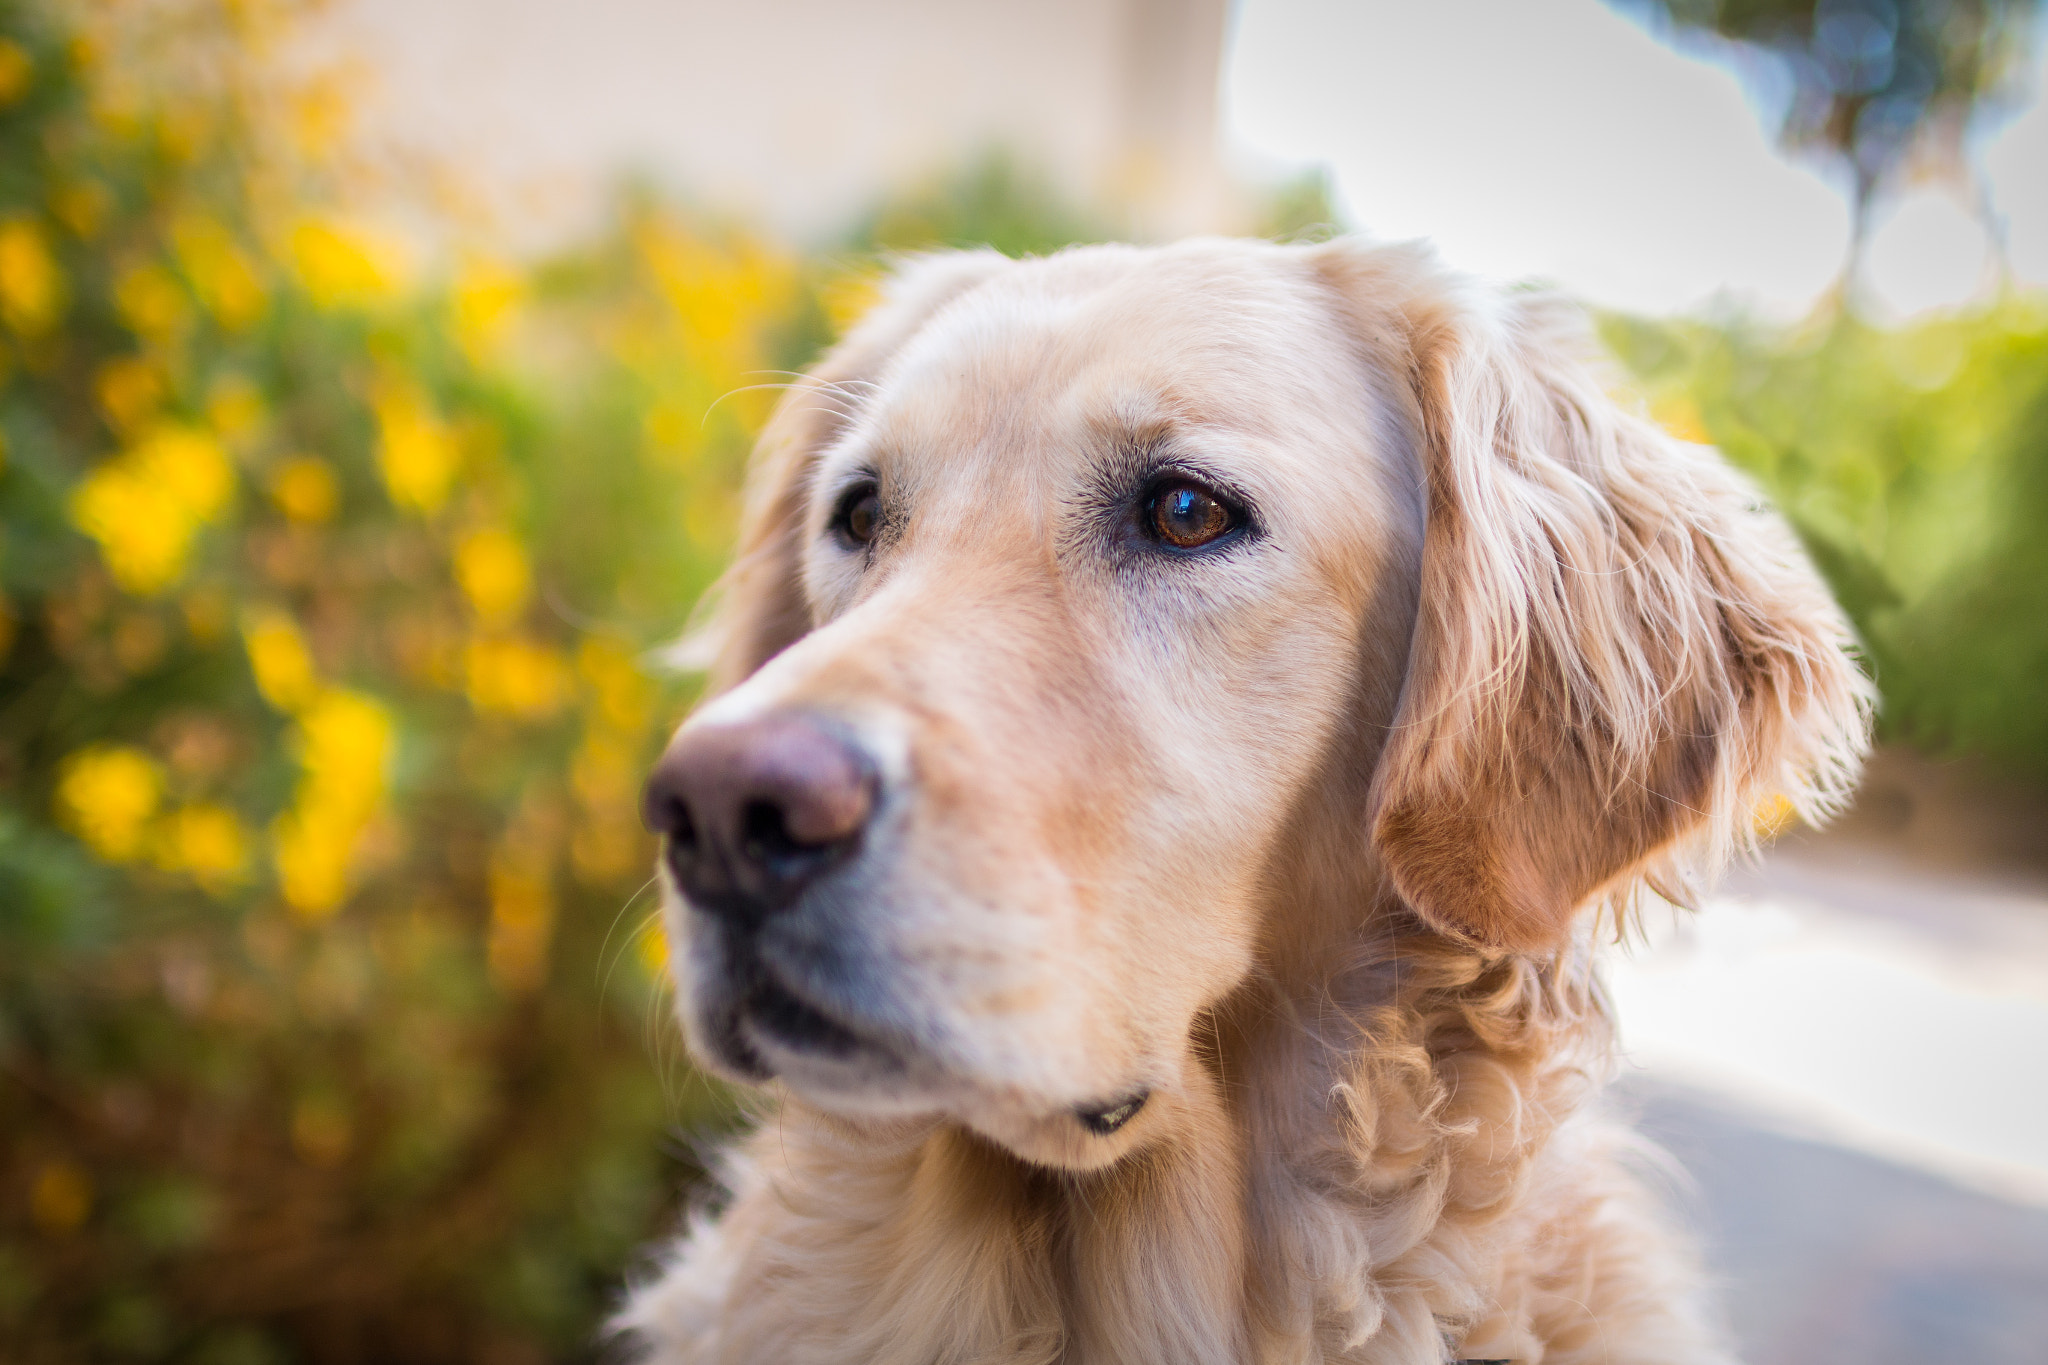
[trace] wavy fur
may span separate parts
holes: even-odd
[[[863,1365],[1281,1362],[1725,1365],[1690,1254],[1667,1230],[1643,1175],[1657,1160],[1598,1107],[1613,1047],[1593,960],[1597,924],[1647,893],[1683,899],[1722,861],[1753,846],[1757,809],[1776,797],[1816,820],[1844,802],[1864,746],[1871,698],[1842,618],[1781,521],[1710,450],[1680,445],[1614,403],[1587,364],[1584,326],[1554,298],[1483,293],[1416,249],[1343,242],[1306,249],[1237,242],[1078,250],[1039,263],[947,255],[908,264],[891,299],[786,400],[757,458],[739,561],[713,624],[716,687],[755,705],[836,706],[907,745],[919,795],[961,820],[904,835],[919,877],[893,903],[922,905],[932,878],[967,878],[996,901],[1054,864],[1094,895],[1049,971],[1118,990],[1143,1046],[1102,1025],[1093,994],[1030,1020],[1044,1046],[1004,1051],[1025,1016],[977,1015],[935,1041],[974,1082],[914,1117],[874,1116],[777,1088],[767,1119],[730,1154],[723,1211],[703,1213],[619,1320],[651,1361]],[[1181,385],[1165,419],[1222,449],[1264,449],[1273,543],[1308,567],[1264,584],[1254,560],[1223,588],[1061,578],[1065,540],[1012,560],[943,520],[908,522],[897,560],[860,578],[814,547],[822,485],[842,463],[950,445],[901,477],[936,507],[948,479],[991,489],[1023,468],[1047,488],[1084,441],[1028,425],[1087,400],[1098,424],[1131,405],[1098,371]],[[1154,1099],[1107,1157],[1009,1122],[1006,1108],[1105,1058],[1103,1075],[1155,1075]],[[1143,618],[1199,621],[1200,652],[1101,630],[1103,591],[1164,592]],[[1189,843],[1218,849],[1199,923],[1145,901]],[[1245,755],[1183,780],[1156,736],[1201,733],[1225,749],[1246,726]],[[922,939],[896,953],[917,990],[943,997],[965,970]],[[1255,670],[1190,693],[1158,660],[1219,669],[1257,654]],[[975,744],[1021,730],[1052,753],[992,758]],[[670,929],[684,949],[701,930],[672,895]],[[1187,939],[1194,966],[1147,973]],[[1162,995],[1180,977],[1216,982],[1189,998]],[[1200,833],[1238,829],[1241,859]]]

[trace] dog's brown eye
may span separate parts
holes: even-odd
[[[1232,530],[1237,520],[1231,509],[1207,489],[1191,481],[1176,480],[1161,487],[1153,496],[1148,513],[1151,531],[1161,540],[1178,548],[1191,549],[1211,543]]]
[[[872,484],[861,484],[849,490],[842,499],[834,519],[834,527],[848,543],[858,546],[871,544],[879,529],[881,514],[878,492]]]

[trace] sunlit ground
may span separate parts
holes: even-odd
[[[1872,850],[1777,856],[1693,915],[1654,925],[1651,944],[1611,961],[1610,980],[1630,1064],[1651,1077],[1683,1082],[1726,1096],[1772,1122],[1930,1170],[1987,1192],[2048,1207],[2048,935],[2048,886],[1932,873]]]

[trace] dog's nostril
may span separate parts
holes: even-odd
[[[801,716],[773,714],[745,722],[686,728],[659,762],[645,790],[647,827],[666,836],[666,859],[679,889],[699,910],[749,922],[794,902],[809,881],[856,853],[876,795],[872,765],[861,751]]]
[[[644,822],[649,832],[667,837],[672,848],[686,850],[694,849],[698,838],[696,826],[688,804],[678,792],[662,789],[658,782],[650,785],[643,803]]]
[[[697,830],[686,803],[673,799],[665,812],[667,817],[666,832],[672,848],[687,851],[695,851],[698,841]]]
[[[774,803],[758,800],[747,803],[742,810],[741,829],[741,850],[749,860],[758,864],[766,864],[806,850],[790,833],[784,811]]]

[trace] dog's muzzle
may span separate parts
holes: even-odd
[[[723,935],[734,1009],[783,1044],[806,1052],[846,1053],[859,1043],[848,1030],[802,997],[801,984],[780,979],[764,964],[760,942],[778,918],[791,913],[814,883],[859,857],[877,804],[878,780],[875,764],[862,750],[810,715],[778,711],[740,722],[694,727],[677,738],[652,772],[643,796],[643,817],[650,830],[665,837],[665,858],[676,886],[693,911],[714,922]]]

